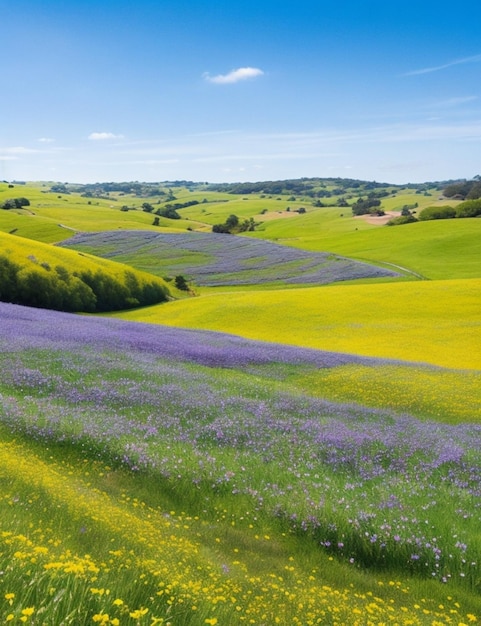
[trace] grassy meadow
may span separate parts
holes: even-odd
[[[379,624],[387,622],[405,624],[470,623],[480,614],[479,587],[479,447],[479,373],[450,372],[249,341],[229,336],[1,305],[2,383],[1,433],[2,515],[0,579],[4,621],[36,623],[191,624]],[[375,387],[351,387],[361,374],[377,380]],[[413,404],[411,396],[420,392],[438,398],[434,408],[427,397]],[[449,391],[454,382],[466,403],[455,402]],[[345,399],[330,399],[325,387],[348,395]],[[433,421],[432,409],[449,417],[449,422]],[[390,376],[405,388],[391,394]],[[393,402],[382,407],[386,392]]]
[[[93,187],[87,196],[70,185],[0,183],[0,200],[24,195],[31,203],[21,209],[0,210],[0,251],[14,261],[66,267],[72,273],[89,264],[117,276],[127,269],[169,285],[170,302],[103,315],[79,315],[0,302],[0,623],[42,626],[77,626],[101,624],[144,626],[253,625],[402,626],[462,626],[481,622],[481,265],[479,245],[481,219],[440,220],[389,227],[373,220],[353,217],[349,207],[314,206],[312,196],[292,191],[235,194],[201,185],[160,185],[106,190]],[[446,203],[434,185],[419,189],[389,187],[381,203],[387,212]],[[211,228],[234,214],[257,222],[254,232],[212,236]],[[338,202],[340,181],[319,182],[323,204]],[[341,190],[348,204],[367,192],[355,181]],[[180,219],[156,218],[155,211],[177,202]],[[176,290],[173,278],[180,273],[188,279],[189,291]],[[147,201],[154,211],[142,210]]]
[[[358,285],[343,285],[249,292],[244,291],[209,293],[198,298],[172,302],[165,305],[114,314],[123,319],[211,330],[239,334],[248,338],[363,355],[428,363],[445,367],[461,369],[481,369],[481,304],[479,296],[481,292],[481,279],[442,281],[428,281]]]
[[[364,222],[363,218],[349,218],[350,230],[337,231],[328,227],[324,230],[313,224],[310,232],[306,228],[306,234],[301,236],[289,236],[288,224],[280,221],[266,225],[265,231],[259,232],[258,236],[265,236],[285,245],[290,245],[311,251],[328,250],[352,258],[368,262],[378,263],[386,267],[400,266],[420,277],[432,280],[440,280],[454,278],[479,278],[479,239],[481,235],[480,219],[474,218],[460,220],[454,225],[451,220],[440,220],[421,222],[396,227],[370,226],[361,230],[356,224]],[[333,218],[335,225],[340,221]]]

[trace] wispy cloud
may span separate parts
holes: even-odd
[[[47,137],[42,137],[38,139],[39,144],[40,143],[47,144],[54,143],[55,141],[55,139]]]
[[[113,133],[107,132],[92,132],[88,137],[89,140],[98,141],[110,140],[115,139],[123,139],[123,135],[119,134],[117,135]]]
[[[456,107],[467,103],[472,102],[478,99],[478,96],[467,96],[463,97],[462,96],[458,97],[454,97],[443,100],[438,101],[434,106],[446,108]]]
[[[241,68],[235,69],[226,74],[221,74],[211,77],[209,73],[204,73],[205,80],[212,83],[221,84],[229,84],[236,83],[241,81],[258,77],[265,73],[259,68],[247,67],[243,67]]]
[[[16,161],[27,155],[30,155],[38,153],[42,151],[19,146],[15,146],[11,147],[0,147],[0,161]]]
[[[41,152],[42,151],[30,148],[29,148],[22,146],[12,146],[14,147],[9,147],[1,149],[2,152],[9,154],[19,155],[32,154]]]
[[[454,66],[468,63],[477,62],[481,61],[481,54],[454,60],[450,62],[437,66],[429,67],[411,71],[405,73],[404,76],[412,76],[425,74],[440,71]]]

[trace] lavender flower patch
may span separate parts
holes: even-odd
[[[279,282],[293,284],[325,284],[339,281],[389,276],[398,276],[395,272],[327,253],[308,252],[256,239],[212,233],[160,234],[148,231],[121,231],[77,234],[59,245],[92,252],[101,256],[121,261],[149,257],[152,264],[157,264],[161,275],[187,275],[199,285],[214,286],[241,284],[260,284],[268,282]]]
[[[104,350],[124,350],[128,352],[196,363],[207,366],[237,368],[275,363],[299,365],[303,364],[318,367],[334,367],[351,363],[368,364],[385,363],[396,363],[394,361],[302,348],[267,342],[249,340],[236,336],[213,331],[191,330],[159,325],[127,322],[115,319],[87,317],[26,307],[0,302],[0,349],[4,352],[17,352],[32,348],[51,349],[53,345],[63,350],[76,350],[78,346],[98,352]]]
[[[3,367],[0,388],[0,422],[11,431],[46,442],[66,442],[92,455],[124,465],[134,471],[149,471],[154,479],[166,481],[182,495],[190,489],[218,498],[249,498],[257,514],[273,515],[282,525],[355,564],[395,567],[400,565],[441,581],[462,580],[471,588],[479,583],[481,500],[481,425],[424,423],[411,416],[328,401],[284,388],[281,382],[262,374],[258,366],[273,362],[296,367],[334,367],[351,357],[248,341],[220,334],[179,330],[0,304],[0,359]],[[383,367],[383,361],[358,359],[372,367]]]

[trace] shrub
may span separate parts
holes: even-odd
[[[7,199],[0,206],[1,208],[6,210],[10,209],[21,208],[24,206],[28,206],[30,205],[30,201],[26,198],[22,197],[19,198]]]
[[[460,203],[456,208],[456,217],[460,218],[469,217],[476,217],[481,216],[481,197],[480,199],[470,200]]]
[[[449,185],[443,190],[443,194],[447,197],[453,197],[457,196],[463,199],[477,199],[481,197],[481,181],[479,176],[475,176],[473,180],[469,181],[460,181]]]
[[[223,224],[217,224],[212,227],[212,232],[217,233],[224,233],[229,234],[239,230],[238,228],[239,224],[239,219],[235,214],[231,214]]]
[[[411,214],[408,215],[402,215],[398,217],[393,218],[387,222],[387,226],[399,225],[417,222],[419,220]]]
[[[177,275],[175,278],[175,285],[177,289],[184,291],[188,291],[189,289],[187,282],[184,276],[182,275]]]
[[[424,221],[430,220],[447,219],[451,219],[456,217],[456,211],[453,207],[446,205],[448,206],[435,206],[427,207],[419,213],[419,220]]]
[[[359,198],[357,202],[352,205],[352,211],[353,215],[376,214],[380,215],[384,215],[384,211],[380,208],[381,202],[379,199],[373,198],[369,198],[365,200],[363,198]]]

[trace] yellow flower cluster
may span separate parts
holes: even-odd
[[[353,585],[344,587],[323,583],[322,568],[313,569],[306,577],[306,568],[287,555],[280,571],[257,570],[251,549],[226,544],[223,535],[213,542],[216,552],[206,549],[196,531],[202,529],[203,521],[184,514],[152,508],[137,500],[114,497],[88,484],[90,479],[73,466],[61,466],[27,455],[20,444],[0,445],[0,468],[16,480],[16,493],[26,493],[15,503],[11,493],[0,494],[0,505],[12,513],[12,525],[19,523],[14,511],[28,498],[34,507],[33,493],[40,491],[58,518],[45,523],[42,516],[27,524],[23,532],[0,528],[0,552],[8,556],[8,565],[0,581],[4,606],[0,606],[0,622],[28,622],[37,611],[42,611],[42,623],[60,623],[56,612],[63,601],[65,614],[62,624],[76,625],[75,610],[89,616],[93,623],[117,626],[128,624],[168,624],[177,615],[196,614],[192,623],[218,624],[288,624],[303,626],[327,623],[356,626],[387,624],[412,625],[477,623],[474,613],[463,614],[455,603],[441,607],[426,599],[422,603],[410,601],[411,592],[400,580],[372,592],[362,592]],[[80,523],[93,530],[90,538],[93,554],[82,554],[62,543],[74,541],[63,529],[78,528]],[[252,540],[259,550],[279,551],[276,537],[252,527]],[[29,584],[44,590],[41,605],[33,607],[22,581],[28,576]],[[3,581],[8,581],[9,587],[2,590]],[[94,468],[81,469],[90,474]]]

